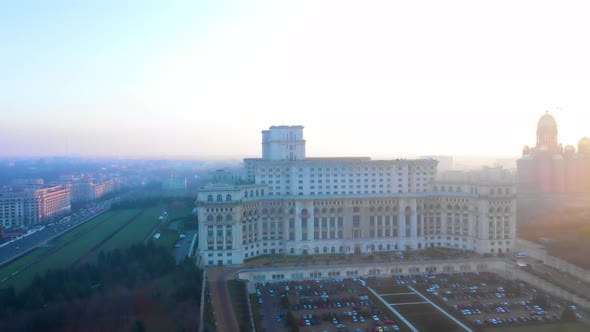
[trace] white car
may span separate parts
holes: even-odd
[[[374,321],[379,321],[379,317],[377,315],[373,315],[372,317]]]

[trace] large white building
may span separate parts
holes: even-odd
[[[302,126],[274,126],[263,132],[262,159],[245,159],[245,179],[248,184],[240,185],[215,183],[200,189],[196,203],[199,221],[199,249],[205,265],[226,265],[243,263],[244,259],[272,253],[289,254],[358,253],[438,247],[457,248],[492,254],[511,252],[515,237],[515,183],[510,173],[500,169],[487,169],[479,172],[459,173],[436,181],[437,160],[372,160],[368,158],[306,158]]]
[[[52,186],[35,189],[15,190],[6,190],[0,191],[0,224],[4,227],[8,228],[15,227],[28,227],[43,221],[48,218],[66,215],[71,212],[71,196],[70,185],[64,186]]]

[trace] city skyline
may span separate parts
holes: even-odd
[[[560,143],[576,145],[579,139],[590,134],[590,127],[580,120],[590,108],[590,102],[585,93],[590,89],[590,53],[581,42],[590,25],[583,15],[585,3],[570,2],[556,4],[528,1],[517,3],[502,1],[487,5],[458,0],[441,4],[429,1],[407,4],[376,2],[361,6],[349,1],[304,2],[289,4],[256,1],[245,3],[233,1],[211,3],[178,1],[170,3],[125,2],[75,3],[61,1],[49,3],[2,4],[2,38],[6,51],[0,55],[4,75],[0,81],[0,157],[48,156],[52,155],[169,157],[178,156],[225,159],[260,156],[260,131],[273,125],[304,125],[310,156],[365,156],[380,158],[431,155],[519,156],[523,146],[534,144],[537,119],[548,109],[558,121]]]

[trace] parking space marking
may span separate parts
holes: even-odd
[[[402,315],[389,304],[378,294],[370,287],[367,287],[379,300],[395,314],[413,331],[411,332],[419,332],[408,320],[407,321],[403,315]]]
[[[406,286],[413,291],[419,296],[436,308],[442,313],[452,320],[464,329],[469,332],[473,332],[473,330],[468,327],[464,324],[451,315],[434,303],[427,298],[416,290],[411,286]]]
[[[411,295],[416,293],[410,292],[405,292],[403,293],[399,293],[383,294],[379,294],[382,296],[388,296],[405,295]]]
[[[395,306],[406,305],[423,304],[428,304],[428,302],[409,302],[405,303],[390,303],[390,305]]]

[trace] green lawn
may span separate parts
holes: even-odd
[[[161,209],[156,207],[144,211],[138,218],[137,218],[107,241],[96,251],[96,255],[101,251],[109,251],[118,248],[126,248],[138,243],[142,243],[151,232],[159,221],[158,219]]]
[[[178,240],[178,232],[174,230],[162,229],[161,228],[158,232],[160,233],[160,237],[157,239],[153,239],[154,243],[167,249],[172,249]]]
[[[87,253],[102,240],[113,232],[125,222],[142,210],[138,209],[130,209],[128,210],[120,210],[110,211],[90,221],[91,225],[86,224],[81,226],[74,231],[65,235],[56,241],[55,246],[56,250],[46,257],[30,268],[20,273],[15,277],[6,282],[3,286],[13,285],[18,290],[23,288],[30,283],[36,273],[44,274],[47,269],[54,267],[62,267],[73,264],[81,257]],[[81,235],[82,231],[90,229],[101,221],[105,221],[94,229],[85,234]],[[73,240],[70,244],[66,242]]]
[[[15,272],[39,258],[42,255],[53,249],[57,249],[61,246],[91,229],[103,221],[113,216],[113,211],[108,211],[95,218],[92,219],[77,227],[73,230],[63,235],[58,239],[54,241],[48,246],[40,248],[14,261],[1,269],[0,270],[0,279]]]

